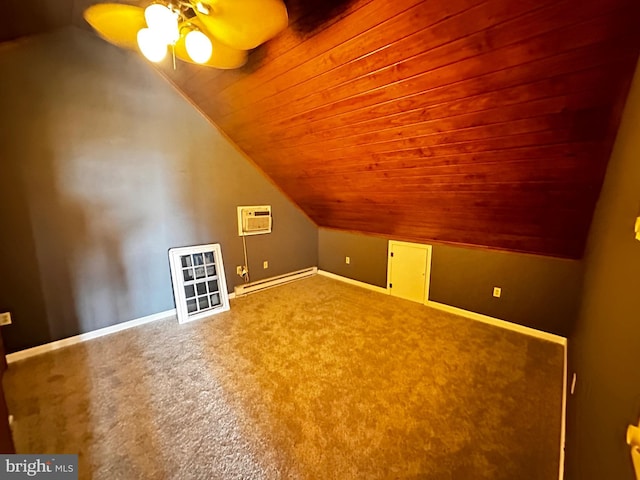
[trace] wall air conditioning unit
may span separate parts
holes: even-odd
[[[262,234],[271,233],[272,225],[271,206],[237,206],[238,218],[238,232],[239,236],[255,235]]]

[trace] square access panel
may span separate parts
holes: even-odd
[[[204,318],[230,309],[220,245],[216,243],[196,246],[173,248],[169,250],[169,257],[178,321],[181,323]]]

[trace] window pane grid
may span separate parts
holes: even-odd
[[[221,304],[218,285],[214,251],[181,256],[182,273],[184,282],[185,297],[187,300],[187,309],[190,316],[209,309],[217,307]]]
[[[185,317],[197,317],[202,313],[206,314],[208,310],[219,310],[221,306],[228,311],[228,302],[226,295],[226,288],[224,280],[221,276],[223,271],[222,261],[218,244],[189,247],[177,249],[173,255],[172,266],[174,270],[174,291],[178,289],[183,302],[181,307],[183,322]]]

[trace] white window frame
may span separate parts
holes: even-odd
[[[172,279],[174,298],[176,306],[177,317],[180,324],[208,317],[226,311],[230,309],[227,287],[220,244],[207,244],[203,245],[185,247],[173,248],[169,250],[169,259]],[[185,283],[183,275],[183,267],[181,261],[182,256],[202,253],[213,252],[218,284],[218,292],[221,303],[219,306],[200,311],[189,315],[187,308],[187,299],[185,293]]]

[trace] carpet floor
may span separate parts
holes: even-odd
[[[173,319],[159,321],[11,364],[5,383],[9,407],[14,416],[14,436],[18,453],[79,453],[80,479],[430,479],[557,480],[559,465],[564,353],[562,346],[322,277],[316,276],[231,301],[231,311],[181,326]]]

